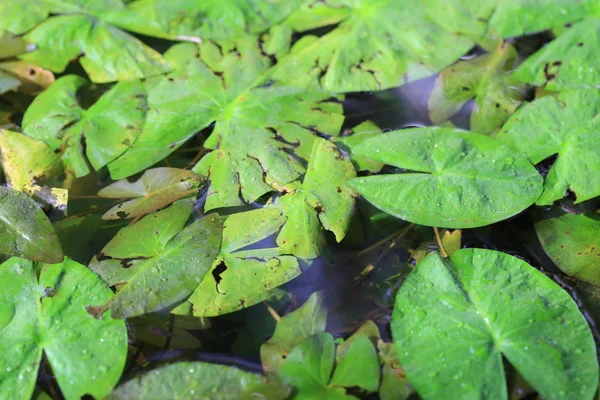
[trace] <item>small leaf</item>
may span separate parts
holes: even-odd
[[[9,61],[0,63],[0,71],[7,73],[19,80],[19,86],[15,89],[19,92],[32,95],[36,95],[43,90],[50,86],[55,80],[55,78],[52,72],[38,66],[20,61]]]
[[[286,382],[296,387],[303,392],[317,392],[327,388],[334,365],[334,361],[335,345],[332,336],[328,333],[318,333],[305,339],[292,350],[287,357],[280,370],[278,375]]]
[[[192,304],[194,315],[206,317],[222,315],[256,304],[270,296],[270,291],[298,276],[301,272],[297,259],[278,248],[267,248],[244,250],[243,248],[258,242],[276,233],[286,219],[279,210],[270,207],[229,215],[223,225],[223,238],[221,244],[221,250],[208,273],[188,300]]]
[[[414,392],[414,390],[408,381],[397,358],[396,350],[393,343],[385,343],[381,341],[378,343],[379,355],[382,365],[381,374],[382,376],[378,394],[381,400],[407,400]]]
[[[277,400],[284,400],[290,392],[289,388],[276,381],[270,381],[265,377],[240,370],[229,366],[199,362],[181,362],[160,367],[139,376],[121,385],[105,399],[110,400],[133,400],[143,398],[156,398],[184,400],[203,399],[225,400],[234,399],[248,400],[258,398]]]
[[[454,65],[447,68],[440,73],[428,101],[429,114],[432,121],[438,125],[449,119],[457,112],[470,100],[475,99],[475,103],[471,114],[470,127],[473,131],[488,134],[500,127],[519,106],[523,100],[525,89],[524,85],[516,85],[510,73],[516,67],[518,55],[514,47],[501,43],[494,52],[469,60],[461,61]]]
[[[42,266],[38,284],[32,262],[13,257],[0,266],[0,281],[2,285],[0,292],[0,334],[3,339],[0,343],[0,385],[3,395],[9,398],[29,398],[34,389],[43,350],[66,400],[78,399],[87,394],[99,399],[108,394],[116,384],[125,365],[127,349],[127,333],[124,321],[107,318],[97,319],[87,312],[88,307],[104,303],[112,297],[112,293],[97,276],[80,264],[67,259],[60,264]]]
[[[379,386],[380,372],[379,360],[373,344],[368,336],[364,333],[356,336],[350,343],[344,356],[337,365],[330,383],[331,386],[344,387],[352,387],[357,386],[369,392],[376,392]]]
[[[343,132],[342,136],[334,138],[332,138],[333,142],[342,148],[349,151],[351,157],[356,169],[359,171],[367,171],[375,173],[379,172],[383,166],[383,163],[374,161],[366,157],[357,156],[352,154],[352,149],[367,139],[382,134],[381,129],[376,126],[372,121],[366,121],[351,129]]]
[[[277,200],[273,206],[282,209],[288,219],[277,238],[277,244],[283,249],[300,258],[309,259],[317,257],[320,253],[325,243],[324,233],[323,229],[333,232],[338,243],[344,238],[348,230],[355,203],[354,196],[354,191],[348,184],[349,179],[356,177],[356,173],[351,162],[344,157],[335,145],[323,139],[318,139],[314,143],[307,172],[301,185],[296,183],[288,185],[289,193]]]
[[[566,91],[554,96],[546,96],[527,104],[516,112],[503,127],[497,138],[523,153],[533,164],[537,164],[551,156],[559,155],[546,177],[543,195],[536,201],[537,205],[549,205],[565,196],[568,190],[576,194],[576,204],[600,195],[600,175],[586,172],[600,170],[600,139],[599,120],[597,116],[600,111],[600,93],[595,89],[581,90]]]
[[[194,172],[181,169],[161,167],[147,170],[137,181],[131,183],[125,178],[106,187],[98,192],[99,196],[107,198],[133,198],[133,199],[115,206],[105,213],[102,218],[107,220],[139,217],[160,209],[180,199],[197,193],[200,183],[201,177]]]
[[[25,134],[44,142],[53,150],[58,150],[67,167],[80,177],[91,173],[88,162],[97,170],[117,159],[135,141],[143,126],[147,108],[146,101],[146,94],[140,81],[123,82],[116,85],[100,97],[98,101],[86,110],[80,103],[76,94],[89,83],[86,80],[74,75],[68,75],[57,80],[54,84],[35,99],[23,117],[23,130]]]
[[[544,398],[563,399],[591,399],[597,390],[599,373],[594,340],[589,327],[572,298],[551,280],[522,260],[496,251],[476,249],[465,249],[455,252],[447,261],[434,252],[421,262],[404,282],[397,295],[392,322],[392,331],[399,358],[409,380],[423,399],[452,398],[470,399],[491,398],[508,399],[503,364],[503,355]]]
[[[556,265],[566,274],[591,283],[600,286],[600,220],[594,216],[566,214],[561,216],[541,220],[535,223],[535,230],[544,250]]]
[[[40,207],[29,196],[0,185],[0,254],[19,256],[36,261],[55,263],[62,262],[63,254],[59,240],[49,220]]]
[[[277,373],[291,350],[304,339],[315,334],[325,332],[327,317],[327,312],[323,304],[323,292],[314,292],[302,306],[286,315],[278,321],[272,337],[261,346],[260,353],[262,365],[266,372],[272,372]]]
[[[415,128],[388,133],[364,142],[353,151],[357,154],[415,172],[352,179],[351,183],[368,201],[389,214],[417,224],[450,228],[470,228],[488,225],[508,218],[520,212],[535,202],[541,194],[542,179],[535,169],[525,158],[497,140],[480,134],[443,128]]]

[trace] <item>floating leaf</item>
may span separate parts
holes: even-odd
[[[355,179],[350,182],[368,201],[389,214],[417,224],[450,228],[469,228],[483,226],[509,218],[533,204],[539,198],[542,188],[542,179],[533,166],[522,156],[498,140],[480,134],[443,128],[416,128],[392,132],[367,140],[353,150],[356,154],[416,172],[400,174],[382,175]]]
[[[343,0],[330,3],[331,11],[319,1],[309,1],[311,7],[300,10],[301,15],[319,6],[319,17],[290,15],[294,29],[303,31],[327,24],[339,24],[337,28],[319,38],[310,35],[302,37],[291,50],[291,55],[282,60],[273,77],[305,87],[319,87],[336,92],[379,90],[393,87],[434,74],[458,59],[483,38],[486,31],[499,32],[503,38],[540,31],[575,21],[585,13],[584,7],[576,0],[559,1],[547,0],[533,2],[524,0],[504,1],[490,0],[482,2],[467,2],[460,0],[429,0],[425,1],[405,0],[355,1]],[[339,12],[342,5],[346,12]]]
[[[333,141],[342,148],[349,151],[350,155],[355,167],[359,171],[367,171],[375,173],[380,171],[384,164],[380,162],[374,161],[366,157],[356,156],[352,154],[352,149],[357,146],[365,140],[381,134],[381,130],[372,121],[366,121],[353,128],[343,132],[342,136],[333,138]]]
[[[43,4],[40,0],[21,0],[23,1],[9,2],[3,2],[0,5],[0,31],[7,31],[13,34],[23,34],[48,17],[48,7]]]
[[[4,77],[8,76],[9,77],[15,79],[19,82],[17,86],[13,88],[20,92],[33,95],[37,94],[51,85],[55,80],[54,75],[49,71],[40,67],[20,61],[8,61],[0,63],[0,74]],[[0,78],[2,81],[6,78]]]
[[[221,239],[221,225],[218,215],[211,214],[180,230],[189,215],[191,202],[181,201],[164,210],[146,216],[136,223],[120,230],[117,235],[90,264],[90,268],[101,276],[111,286],[118,285],[119,289],[113,299],[107,304],[115,316],[132,317],[173,307],[187,298],[199,284],[215,259],[219,251]]]
[[[379,386],[380,374],[379,360],[374,346],[369,337],[364,333],[359,333],[352,336],[345,350],[344,357],[338,360],[335,370],[331,379],[330,385],[342,387],[359,387],[369,392],[376,392]]]
[[[386,343],[380,340],[378,344],[379,355],[382,366],[381,373],[382,377],[378,393],[381,400],[406,400],[415,392],[408,380],[398,360],[396,350],[393,343]]]
[[[421,262],[405,281],[398,293],[392,321],[392,332],[401,363],[410,381],[423,399],[451,398],[472,399],[487,398],[508,399],[503,366],[504,356],[544,398],[563,399],[591,399],[597,390],[599,373],[594,341],[589,327],[572,298],[551,280],[519,258],[491,250],[464,249],[456,252],[447,261],[434,252]]]
[[[128,30],[151,36],[174,40],[183,40],[197,42],[209,40],[222,40],[239,38],[251,34],[261,33],[282,19],[301,4],[305,0],[290,0],[286,1],[260,0],[250,3],[243,0],[224,0],[216,2],[208,2],[201,0],[183,0],[174,2],[169,0],[138,0],[129,4],[126,10],[110,15],[111,22]]]
[[[600,108],[600,93],[595,89],[563,92],[554,96],[546,96],[524,106],[515,113],[503,127],[497,137],[521,152],[535,165],[554,155],[558,156],[547,175],[542,196],[536,201],[537,205],[548,205],[564,197],[570,189],[576,195],[576,204],[600,195],[600,176],[591,172],[600,170],[600,135],[598,115]]]
[[[29,398],[34,390],[43,350],[66,400],[78,399],[87,394],[99,399],[108,394],[117,383],[125,364],[127,349],[127,333],[124,321],[107,318],[96,319],[87,311],[89,307],[104,303],[112,297],[112,293],[97,276],[83,266],[66,258],[61,264],[43,265],[38,282],[32,262],[13,257],[0,266],[0,281],[2,285],[0,292],[0,334],[3,338],[0,344],[0,389],[7,398]]]
[[[486,134],[492,132],[501,126],[519,106],[524,96],[524,85],[517,85],[510,74],[517,64],[517,52],[513,46],[502,43],[494,52],[469,60],[462,61],[443,70],[438,77],[428,101],[429,115],[434,124],[440,124],[449,119],[463,107],[470,100],[475,99],[470,121],[470,128],[474,131]]]
[[[99,196],[107,198],[134,198],[112,208],[101,217],[106,220],[138,217],[160,209],[182,198],[197,194],[201,177],[192,171],[180,169],[163,167],[146,170],[138,180],[131,184],[126,178],[104,188],[98,192]]]
[[[113,178],[123,178],[136,173],[156,163],[175,150],[196,133],[216,121],[213,131],[204,144],[205,148],[212,150],[194,167],[194,171],[208,177],[211,183],[205,209],[240,205],[254,201],[277,186],[281,186],[294,180],[305,170],[297,156],[307,157],[317,134],[338,135],[343,119],[341,105],[330,94],[310,92],[268,83],[263,75],[271,64],[269,57],[261,52],[258,38],[250,36],[235,42],[205,42],[199,45],[187,43],[173,47],[164,55],[174,67],[174,72],[166,76],[149,80],[145,83],[148,93],[149,113],[142,133],[130,149],[118,160],[109,166]]]
[[[285,220],[280,210],[269,208],[263,208],[227,216],[223,226],[223,236],[220,252],[208,273],[188,300],[192,304],[194,315],[206,317],[229,313],[258,303],[270,296],[269,291],[291,280],[301,273],[297,259],[279,248],[264,248],[245,250],[244,248],[260,241],[276,233]]]
[[[36,261],[55,263],[61,262],[63,258],[63,253],[57,236],[50,222],[44,212],[33,200],[23,193],[13,190],[4,186],[0,186],[0,254],[19,256]]]
[[[323,304],[323,292],[314,292],[302,306],[286,315],[278,321],[272,337],[260,347],[261,362],[265,371],[277,373],[291,350],[306,338],[315,334],[324,332],[326,327],[327,317],[327,312]]]
[[[140,81],[121,82],[104,94],[97,102],[86,110],[79,102],[77,94],[87,83],[86,79],[73,75],[69,75],[59,79],[48,89],[36,98],[26,112],[23,119],[23,130],[25,134],[44,142],[52,149],[59,151],[63,160],[69,169],[75,172],[77,177],[84,176],[91,172],[87,160],[97,170],[118,158],[135,141],[143,126],[147,108],[145,91]]]
[[[146,398],[165,398],[181,400],[206,399],[222,400],[262,398],[272,400],[286,399],[290,391],[289,388],[276,381],[271,381],[262,376],[243,371],[237,368],[228,366],[201,362],[180,362],[158,368],[137,377],[121,385],[105,399],[110,400],[122,400]]]
[[[78,59],[92,81],[100,83],[148,77],[165,73],[170,69],[167,63],[159,53],[144,44],[138,39],[119,29],[91,16],[79,14],[53,16],[28,33],[24,38],[27,42],[35,44],[35,50],[20,56],[21,59],[58,73],[63,72],[72,59]],[[0,19],[5,17],[0,8]]]
[[[318,257],[325,243],[324,229],[333,232],[339,243],[344,237],[348,230],[352,214],[354,210],[354,191],[348,184],[349,179],[356,177],[356,173],[351,162],[343,156],[339,149],[333,144],[323,139],[318,139],[313,146],[307,171],[302,184],[297,182],[287,185],[286,189],[289,193],[277,200],[274,205],[282,210],[288,219],[277,238],[277,243],[279,247],[301,258],[308,259]]]
[[[584,215],[565,214],[560,216],[543,219],[535,223],[535,230],[544,250],[557,266],[568,275],[591,283],[600,286],[600,220],[596,217]]]

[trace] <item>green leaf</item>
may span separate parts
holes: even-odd
[[[306,338],[315,334],[324,332],[326,327],[327,317],[327,311],[323,304],[323,292],[314,292],[301,307],[287,314],[277,322],[273,336],[266,342],[262,345],[260,350],[261,362],[265,371],[277,373],[291,350]]]
[[[25,134],[44,142],[53,150],[58,151],[67,167],[79,177],[91,173],[88,162],[97,170],[114,161],[131,146],[141,131],[147,110],[146,95],[143,85],[138,81],[121,82],[104,94],[97,102],[86,110],[79,102],[77,94],[88,82],[82,78],[72,74],[59,79],[48,89],[36,98],[26,112],[23,119],[23,130]]]
[[[20,37],[7,32],[2,33],[0,28],[0,59],[11,58],[27,51],[28,51],[28,46],[26,42]]]
[[[329,382],[334,365],[335,345],[332,336],[328,333],[318,333],[305,339],[292,350],[287,357],[280,370],[278,375],[286,382],[298,388],[304,392],[317,392],[325,389]]]
[[[370,339],[366,334],[357,334],[349,345],[343,358],[338,363],[336,367],[330,383],[331,386],[346,387],[352,387],[357,386],[369,392],[376,392],[379,386],[380,372],[379,359],[374,346]]]
[[[415,172],[352,179],[351,183],[368,201],[387,213],[402,219],[422,225],[452,228],[470,228],[488,225],[511,217],[533,204],[539,198],[542,188],[542,179],[535,169],[525,158],[497,140],[477,133],[441,128],[417,128],[392,132],[367,140],[353,150],[356,154]]]
[[[13,190],[4,186],[0,186],[0,254],[14,255],[37,261],[52,263],[62,262],[63,254],[59,240],[50,222],[44,212],[33,200],[23,193]]]
[[[429,115],[434,124],[438,125],[448,120],[464,106],[470,100],[475,99],[470,121],[470,128],[474,131],[486,134],[490,133],[501,126],[520,105],[524,97],[525,86],[516,84],[510,74],[517,64],[518,53],[513,46],[502,43],[491,53],[469,60],[462,61],[443,70],[436,80],[434,88],[428,100]]]
[[[283,59],[273,77],[306,87],[318,87],[337,92],[380,90],[396,86],[434,74],[458,59],[483,38],[486,31],[497,32],[503,37],[512,37],[560,26],[568,22],[576,21],[584,15],[584,7],[576,0],[558,2],[551,0],[532,1],[522,0],[501,1],[423,0],[340,0],[328,3],[334,11],[326,14],[320,1],[308,2],[315,8],[319,7],[321,16],[316,18],[312,7],[299,10],[301,14],[308,12],[310,17],[290,15],[291,23],[296,30],[306,30],[327,24],[340,23],[337,28],[319,38],[310,35],[302,37],[292,48],[291,56]],[[339,7],[345,7],[346,12],[340,12]]]
[[[106,187],[98,192],[99,196],[107,198],[133,198],[133,199],[115,206],[105,213],[102,218],[107,220],[139,217],[160,209],[180,199],[196,194],[200,184],[201,177],[192,171],[173,168],[162,167],[147,170],[137,181],[131,183],[125,178]]]
[[[200,0],[183,0],[175,2],[168,0],[138,0],[129,4],[125,10],[114,14],[110,16],[111,22],[128,30],[151,36],[174,40],[183,40],[195,42],[200,42],[208,40],[223,40],[239,38],[251,34],[261,33],[282,19],[301,4],[305,0],[290,0],[286,1],[262,0],[250,2],[242,0],[223,0],[215,2]]]
[[[600,195],[600,176],[589,172],[600,170],[600,160],[597,156],[600,151],[600,135],[598,115],[600,108],[600,95],[596,89],[567,91],[554,96],[546,96],[524,106],[515,113],[503,127],[497,138],[523,153],[534,165],[551,156],[559,155],[546,177],[543,195],[536,201],[537,205],[548,205],[564,197],[568,190],[574,192],[578,203]]]
[[[160,367],[137,377],[121,385],[105,399],[110,400],[122,400],[146,398],[160,398],[178,400],[208,399],[221,400],[232,400],[237,399],[248,400],[258,398],[277,400],[284,399],[289,395],[289,388],[276,381],[270,381],[265,377],[240,370],[229,366],[199,362],[181,362]]]
[[[538,237],[546,253],[559,268],[568,275],[591,283],[600,286],[600,218],[591,216],[567,214],[538,221],[534,225]]]
[[[90,264],[90,268],[101,276],[110,285],[119,284],[119,289],[114,298],[107,304],[115,316],[132,317],[173,307],[185,300],[196,288],[210,268],[217,255],[221,240],[221,225],[218,215],[211,214],[195,222],[178,232],[189,215],[190,203],[180,202],[166,209],[147,216],[131,226],[121,229],[117,235]],[[137,240],[129,240],[137,235]]]
[[[398,360],[396,350],[393,343],[385,343],[379,340],[378,347],[380,360],[382,364],[381,375],[382,375],[381,382],[378,393],[381,400],[406,400],[413,394],[414,390],[408,380]]]
[[[144,129],[135,143],[121,158],[109,166],[113,178],[123,178],[136,173],[160,161],[199,131],[216,122],[211,134],[204,143],[205,148],[212,150],[194,167],[194,171],[208,177],[211,183],[205,209],[242,205],[256,200],[264,194],[292,181],[305,171],[297,156],[307,159],[317,134],[338,135],[343,119],[342,107],[330,94],[278,86],[263,76],[271,65],[269,56],[261,54],[259,38],[249,36],[237,41],[215,43],[206,41],[199,45],[187,43],[173,47],[164,55],[174,67],[174,72],[164,77],[150,79],[146,82],[149,110]]]
[[[600,26],[600,12],[595,15],[575,24],[560,36],[543,47],[533,55],[527,58],[514,74],[515,78],[533,85],[542,86],[549,90],[558,91],[573,88],[587,88],[600,85],[600,74],[596,67],[596,56],[599,50],[598,41],[591,39],[597,36]]]
[[[277,243],[279,247],[300,258],[309,259],[317,257],[321,252],[325,244],[324,229],[333,232],[338,243],[344,238],[348,230],[355,203],[355,192],[348,184],[349,179],[356,177],[356,173],[352,164],[340,151],[335,145],[323,139],[317,139],[314,143],[307,171],[302,184],[296,182],[289,185],[285,188],[289,193],[277,200],[273,206],[281,209],[287,217],[287,221],[277,238]]]
[[[276,233],[285,220],[280,210],[269,208],[263,208],[227,216],[223,225],[223,235],[220,252],[208,273],[188,300],[192,304],[194,315],[206,317],[226,314],[258,303],[270,296],[269,291],[300,275],[301,271],[297,259],[278,248],[265,248],[245,250],[244,248],[260,241]]]
[[[75,261],[87,265],[90,260],[106,242],[101,239],[105,239],[100,230],[105,226],[105,222],[97,215],[88,215],[79,217],[63,219],[54,223],[54,227],[62,245],[65,256]]]
[[[352,149],[354,148],[367,139],[380,135],[382,133],[380,128],[371,121],[365,121],[357,126],[342,133],[341,137],[332,138],[332,141],[345,150],[349,152],[354,165],[357,171],[367,171],[375,173],[380,171],[384,164],[380,162],[374,161],[366,157],[357,156],[352,154]]]
[[[165,73],[170,69],[167,63],[160,54],[129,34],[102,21],[85,15],[61,15],[50,18],[31,31],[23,38],[27,41],[36,45],[35,50],[19,57],[24,60],[58,73],[63,72],[71,60],[77,58],[92,81],[100,83],[148,77]]]
[[[18,35],[26,32],[48,17],[48,8],[38,0],[23,0],[16,2],[3,2],[0,5],[0,31],[6,31]]]
[[[85,394],[100,398],[108,394],[116,384],[124,367],[127,353],[127,333],[124,321],[107,318],[96,319],[87,311],[88,307],[104,303],[112,297],[112,293],[98,277],[82,265],[68,259],[59,264],[42,266],[38,283],[32,262],[13,257],[0,266],[0,281],[2,285],[0,292],[0,334],[3,339],[0,343],[0,391],[8,398],[29,398],[34,390],[39,365],[43,350],[66,400],[78,399]]]
[[[410,381],[423,399],[478,399],[483,398],[508,399],[502,358],[505,357],[544,398],[561,399],[591,399],[597,389],[599,372],[594,341],[589,327],[572,298],[550,279],[518,258],[496,251],[476,249],[464,249],[456,252],[447,261],[434,252],[421,262],[404,282],[397,296],[392,321],[392,332],[401,363]]]

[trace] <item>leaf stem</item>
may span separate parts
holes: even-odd
[[[281,319],[280,315],[276,312],[266,300],[263,300],[263,303],[266,307],[268,311],[275,321],[279,322]]]
[[[434,232],[437,243],[441,254],[444,258],[448,258],[448,253],[447,253],[442,241],[441,238],[439,231],[437,227],[434,227]]]

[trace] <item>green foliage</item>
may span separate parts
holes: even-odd
[[[0,265],[0,280],[2,287],[0,291],[0,333],[3,339],[0,343],[0,392],[8,398],[29,398],[33,392],[43,351],[66,400],[78,399],[86,393],[100,399],[108,394],[116,384],[125,364],[127,337],[124,321],[111,319],[109,315],[97,318],[88,312],[90,307],[103,304],[112,297],[112,293],[100,278],[83,266],[68,259],[59,264],[41,266],[38,279],[34,263],[14,257]]]
[[[599,375],[594,342],[589,328],[573,300],[556,284],[522,260],[497,251],[472,249],[456,251],[447,261],[437,254],[431,254],[417,266],[398,293],[392,323],[392,329],[399,357],[408,378],[423,398],[481,398],[508,399],[502,357],[506,358],[543,397],[559,399],[591,398],[597,389]]]

